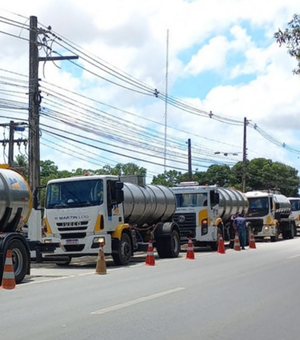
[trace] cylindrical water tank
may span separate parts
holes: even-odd
[[[27,182],[20,174],[15,171],[8,169],[0,169],[0,232],[8,231],[7,230],[8,227],[10,231],[14,231],[21,228],[27,221],[29,217],[31,211],[32,205],[32,196],[31,191]],[[21,215],[18,217],[19,213]]]
[[[219,203],[219,216],[225,221],[230,219],[231,215],[238,213],[242,213],[246,214],[248,212],[249,204],[246,196],[241,192],[237,190],[228,188],[219,188],[217,189],[218,191],[220,196]]]
[[[124,183],[124,218],[127,223],[136,224],[141,226],[145,224],[150,225],[162,221],[168,220],[173,214],[176,208],[176,201],[174,193],[168,188],[163,186],[157,185],[140,186],[133,183]]]

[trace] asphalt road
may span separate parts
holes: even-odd
[[[155,266],[145,266],[145,255],[138,258],[128,267],[115,267],[111,260],[107,259],[107,275],[95,275],[95,260],[89,258],[72,262],[70,268],[57,268],[55,264],[34,264],[31,276],[13,290],[0,289],[0,339],[9,340],[29,339],[38,340],[62,339],[66,340],[101,339],[139,340],[143,338],[160,340],[177,339],[233,339],[294,340],[299,338],[300,327],[298,322],[300,311],[298,294],[300,278],[300,237],[292,240],[256,243],[257,249],[250,249],[243,251],[226,250],[226,255],[202,250],[195,250],[195,260],[187,260],[183,252],[178,259],[156,259]]]

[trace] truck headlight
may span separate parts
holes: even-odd
[[[264,226],[264,231],[267,232],[269,231],[269,226]]]
[[[94,243],[105,244],[105,237],[94,237],[93,242]]]

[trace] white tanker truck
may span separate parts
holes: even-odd
[[[273,242],[277,241],[280,234],[282,235],[283,239],[292,238],[297,234],[296,223],[296,217],[292,215],[291,202],[287,197],[281,194],[268,191],[253,191],[245,193],[245,194],[249,202],[249,209],[247,217],[247,221],[251,222],[251,227],[253,231],[255,238],[261,238],[270,237],[271,241]]]
[[[48,242],[58,242],[62,245],[51,256],[55,258],[63,256],[64,261],[56,264],[69,264],[72,258],[89,255],[97,255],[101,244],[106,255],[111,255],[117,265],[124,265],[128,264],[135,251],[146,251],[151,239],[160,257],[177,257],[180,251],[180,231],[178,225],[171,220],[176,207],[175,194],[168,188],[163,186],[145,185],[143,177],[132,177],[122,178],[110,175],[94,175],[92,176],[82,176],[60,179],[55,179],[48,182],[46,189],[44,213],[44,240]]]
[[[194,244],[200,246],[210,246],[213,250],[217,250],[218,244],[219,234],[222,234],[225,240],[231,240],[234,236],[230,228],[230,220],[232,215],[239,213],[246,215],[248,211],[248,201],[245,195],[241,192],[234,189],[211,186],[201,186],[196,182],[182,182],[176,187],[171,188],[176,197],[177,207],[173,219],[180,226],[181,240],[182,243],[186,243],[188,238],[192,238]]]
[[[33,199],[31,191],[27,182],[19,173],[5,166],[5,168],[0,168],[0,282],[2,281],[3,271],[5,261],[6,253],[9,248],[12,252],[12,257],[15,275],[15,279],[16,283],[20,283],[24,278],[26,274],[30,274],[30,251],[34,251],[38,253],[53,251],[58,244],[43,244],[40,239],[30,240],[24,237],[22,232],[22,228],[27,222],[32,211]],[[40,223],[31,227],[41,232],[41,220]]]

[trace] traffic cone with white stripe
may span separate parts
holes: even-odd
[[[191,238],[190,236],[188,243],[186,257],[186,259],[195,259],[195,256],[193,247],[193,243]]]
[[[249,249],[252,248],[252,249],[256,249],[255,239],[253,233],[251,232],[250,240],[249,245]]]
[[[95,273],[97,274],[104,275],[107,273],[106,266],[106,264],[104,254],[102,247],[99,247],[99,251],[97,260],[96,269]]]
[[[239,235],[237,231],[236,232],[235,234],[234,245],[233,249],[237,251],[240,251],[241,249],[239,238]]]
[[[220,233],[218,244],[218,248],[217,253],[224,254],[225,254],[225,250],[224,241],[222,236]]]
[[[147,265],[154,266],[155,264],[155,259],[154,255],[153,248],[152,240],[149,240],[147,253],[145,265]]]
[[[8,248],[6,255],[5,263],[4,268],[2,280],[1,288],[6,289],[14,289],[16,285],[12,257],[12,251],[9,249]]]

